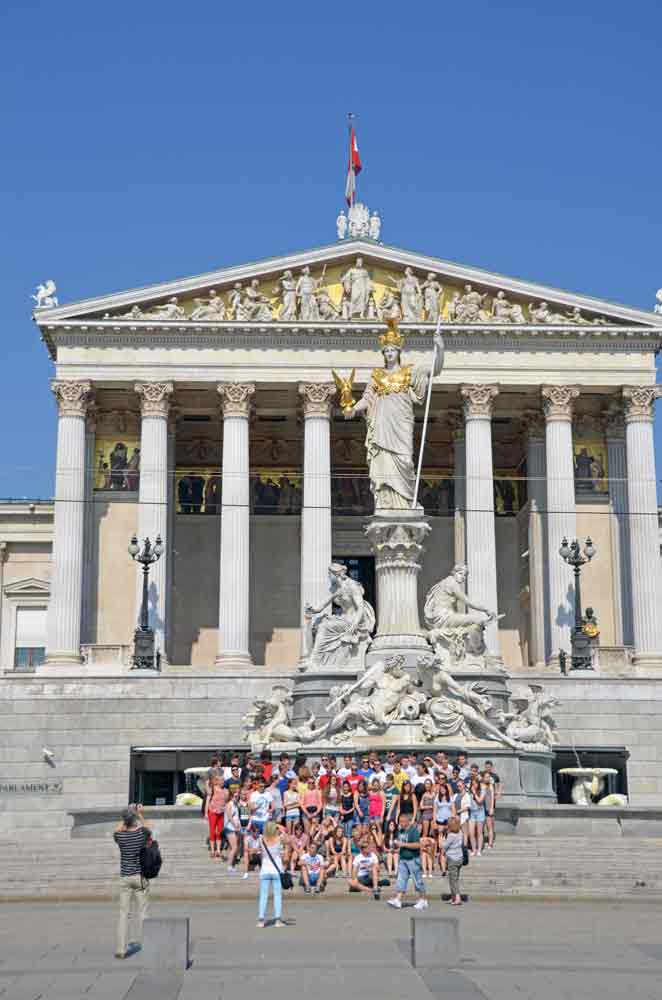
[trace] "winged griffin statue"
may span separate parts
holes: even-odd
[[[36,303],[36,309],[46,308],[50,308],[58,306],[58,299],[55,294],[56,290],[56,285],[54,279],[49,279],[40,284],[36,288],[36,293],[30,296]]]

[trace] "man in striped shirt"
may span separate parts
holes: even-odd
[[[144,819],[142,805],[130,807],[123,811],[120,823],[113,834],[120,851],[120,903],[117,930],[115,957],[121,959],[127,958],[128,942],[128,928],[131,903],[135,899],[138,916],[138,931],[136,944],[142,942],[143,921],[148,914],[149,900],[149,881],[143,878],[141,872],[140,854],[151,834],[143,824]]]

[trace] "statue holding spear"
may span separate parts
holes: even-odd
[[[444,359],[444,343],[441,334],[441,318],[439,318],[434,335],[434,347],[430,365],[402,365],[401,358],[404,339],[398,328],[397,320],[389,318],[387,332],[378,337],[384,360],[384,366],[373,370],[370,380],[360,400],[350,407],[344,408],[345,420],[364,412],[367,425],[366,443],[371,491],[375,499],[375,512],[418,509],[417,498],[429,411],[432,379],[441,373]],[[414,466],[414,406],[425,403],[425,415],[418,466]]]

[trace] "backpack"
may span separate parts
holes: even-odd
[[[158,842],[150,836],[146,840],[145,844],[140,853],[141,876],[149,880],[157,877],[162,866],[162,858]]]

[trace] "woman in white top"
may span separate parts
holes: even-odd
[[[261,857],[260,880],[259,906],[257,927],[265,928],[265,919],[270,886],[273,893],[274,926],[278,928],[285,926],[281,919],[282,913],[282,890],[280,876],[283,870],[282,854],[283,850],[283,842],[286,836],[273,821],[268,821],[265,826],[261,841]]]
[[[465,845],[469,844],[469,821],[471,802],[471,796],[468,791],[463,780],[459,779],[457,782],[457,790],[454,803],[457,815],[460,820],[462,833]]]
[[[238,804],[239,796],[239,789],[235,788],[226,806],[224,813],[224,831],[230,847],[230,852],[228,860],[228,873],[235,874],[235,864],[239,851],[239,838],[241,830],[241,824]]]

